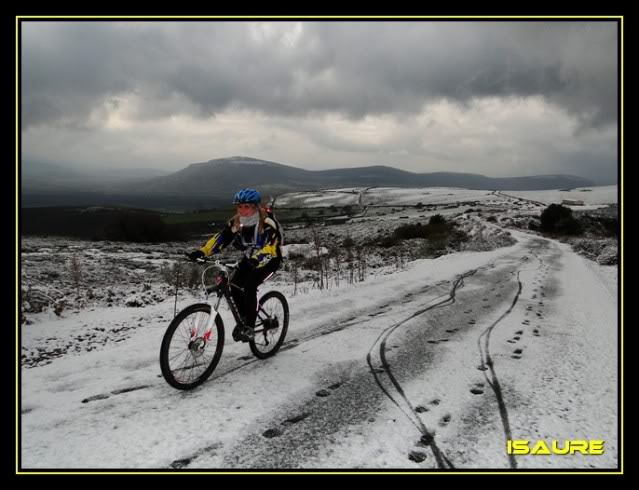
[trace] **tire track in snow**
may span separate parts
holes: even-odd
[[[439,448],[435,442],[434,431],[428,429],[417,414],[416,408],[409,400],[402,387],[393,374],[389,363],[386,357],[386,342],[393,332],[408,321],[435,308],[449,306],[455,303],[455,296],[458,288],[463,287],[465,278],[473,275],[480,269],[474,269],[459,276],[455,282],[447,298],[416,312],[407,318],[389,327],[382,332],[369,351],[367,358],[367,362],[377,384],[384,393],[422,434],[422,441],[431,448],[439,468],[454,468],[453,464]],[[382,372],[374,367],[373,358],[376,354],[379,358],[378,365],[384,366]],[[382,373],[387,379],[385,384]]]
[[[501,387],[494,367],[494,363],[490,354],[490,336],[494,328],[511,313],[517,303],[522,290],[522,284],[520,278],[520,271],[517,271],[518,290],[510,307],[492,324],[484,330],[478,339],[478,344],[481,362],[480,368],[484,373],[486,381],[493,391],[496,397],[505,434],[507,440],[511,440],[512,438],[507,408],[503,398]],[[518,468],[514,455],[510,454],[509,459],[510,466],[514,469]],[[490,370],[490,376],[487,374]]]
[[[270,429],[248,435],[242,442],[238,442],[237,447],[251,448],[239,455],[235,449],[227,449],[228,455],[224,457],[224,466],[256,468],[280,468],[297,467],[302,460],[312,465],[318,450],[319,441],[326,440],[331,441],[335,434],[340,428],[359,423],[373,415],[374,410],[387,395],[383,391],[375,390],[377,386],[375,378],[370,378],[369,365],[354,377],[350,375],[303,401],[285,417],[276,416],[269,424]],[[421,440],[425,445],[427,441],[441,468],[454,468],[452,463],[429,438],[428,431],[424,429]],[[430,306],[412,314],[406,321],[440,304],[453,304],[455,300],[454,293],[448,293],[429,300]],[[181,468],[188,467],[201,457],[208,456],[199,452],[177,462]],[[314,332],[310,337],[315,338],[328,332]],[[459,277],[455,289],[463,284],[463,278]],[[425,288],[418,288],[416,292],[423,292]],[[370,414],[363,419],[363,413]],[[471,270],[466,276],[476,272]],[[289,418],[285,421],[277,419]]]
[[[317,327],[310,333],[300,338],[295,338],[290,340],[286,340],[280,349],[280,352],[295,348],[315,339],[324,336],[341,331],[347,328],[370,320],[371,317],[386,313],[391,306],[398,304],[399,297],[374,308],[369,308],[361,310],[355,313],[355,317],[353,311],[349,312],[349,317],[343,320],[321,325]],[[229,369],[216,375],[212,375],[204,384],[223,377],[256,362],[261,361],[256,358]],[[407,293],[404,297],[412,296],[418,293],[422,293],[431,288],[438,289],[438,285],[434,284]],[[441,298],[448,297],[448,293],[436,297],[430,301],[435,301]],[[335,322],[338,326],[333,326]]]
[[[490,336],[495,327],[505,319],[514,309],[519,300],[523,287],[520,276],[521,270],[515,270],[510,273],[517,276],[518,288],[515,296],[509,308],[494,322],[481,333],[478,339],[478,347],[481,361],[480,368],[484,373],[486,381],[493,391],[497,400],[500,415],[506,440],[513,440],[507,408],[494,364],[494,362],[490,354]],[[509,454],[509,463],[512,469],[517,469],[517,462],[513,454]],[[537,270],[541,269],[543,265],[543,261],[534,251],[534,247],[529,247],[529,252],[539,260],[540,264]],[[537,248],[541,248],[543,244],[539,243]],[[521,260],[526,260],[529,258],[525,256]]]

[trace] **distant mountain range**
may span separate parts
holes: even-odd
[[[156,176],[165,175],[171,172],[152,169],[133,168],[115,169],[106,167],[100,168],[79,168],[50,163],[34,162],[24,162],[21,168],[21,181],[23,190],[37,190],[50,191],[55,189],[81,191],[110,191],[114,185],[125,183],[129,184],[139,181],[145,181]]]
[[[447,172],[427,173],[414,173],[387,166],[375,166],[314,171],[248,157],[237,156],[191,164],[179,171],[163,175],[157,170],[128,170],[76,171],[70,168],[43,164],[23,164],[22,175],[23,207],[58,205],[74,205],[117,204],[144,207],[190,208],[215,207],[229,203],[234,193],[240,188],[256,187],[265,195],[343,187],[454,187],[484,190],[541,190],[593,186],[592,180],[570,175],[546,175],[525,177],[493,178],[477,174]]]

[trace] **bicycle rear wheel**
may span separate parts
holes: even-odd
[[[289,320],[289,310],[287,301],[282,293],[275,291],[270,291],[260,298],[257,318],[254,331],[255,333],[254,339],[249,342],[250,349],[255,356],[260,359],[264,359],[274,355],[278,351],[282,344],[287,333]]]
[[[220,359],[224,344],[224,329],[223,322],[218,314],[215,319],[215,325],[208,340],[203,338],[204,330],[211,313],[211,306],[205,303],[189,305],[174,318],[167,329],[162,342],[160,353],[160,364],[162,373],[165,379],[172,387],[183,390],[191,389],[201,384],[212,374]],[[193,329],[199,334],[195,339],[191,340]]]

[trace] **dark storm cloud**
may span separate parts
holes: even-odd
[[[22,101],[24,126],[51,123],[83,126],[92,110],[120,95],[141,94],[143,102],[135,116],[139,118],[157,118],[186,112],[202,118],[230,108],[243,108],[278,115],[308,115],[335,112],[354,118],[378,114],[419,113],[426,102],[444,98],[464,104],[478,96],[543,96],[578,118],[584,126],[600,126],[617,120],[617,25],[613,22],[335,22],[301,22],[301,29],[290,23],[211,22],[162,22],[26,22],[22,24]]]

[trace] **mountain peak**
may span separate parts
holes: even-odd
[[[209,160],[210,161],[206,163],[220,163],[243,164],[267,164],[265,165],[273,164],[273,162],[269,162],[251,157],[243,156],[230,156],[232,157],[221,158]]]

